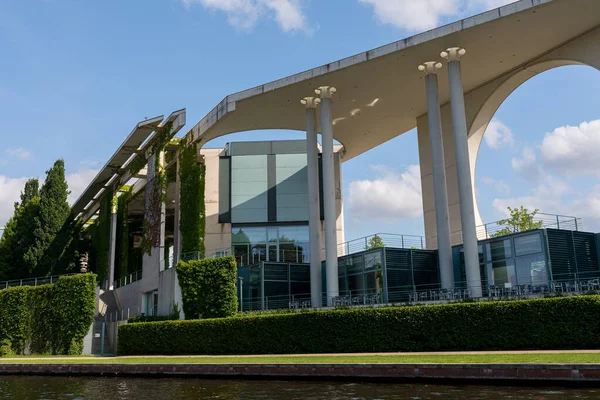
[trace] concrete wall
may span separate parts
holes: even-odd
[[[532,60],[528,64],[494,80],[464,95],[469,140],[468,144],[471,170],[474,187],[477,156],[486,128],[499,107],[510,94],[523,83],[540,73],[553,68],[566,65],[588,65],[600,70],[600,28],[563,45],[548,53]],[[427,114],[418,118],[417,123],[425,234],[429,248],[436,248],[436,225],[434,208],[433,183]],[[453,245],[461,243],[460,236],[461,227],[460,208],[460,201],[458,197],[458,188],[450,104],[443,104],[441,110],[444,151],[446,170],[450,220]],[[483,224],[475,197],[475,217],[477,226]],[[440,84],[447,85],[447,76],[444,69],[439,74]],[[485,239],[485,233],[478,232],[479,239]],[[467,54],[461,61],[465,63],[470,62]],[[476,192],[473,187],[474,197]]]
[[[223,153],[223,149],[201,149],[200,154],[204,159],[206,167],[205,192],[205,210],[206,214],[205,237],[205,247],[207,251],[227,248],[231,248],[231,224],[219,224],[219,156]]]

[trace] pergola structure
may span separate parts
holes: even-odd
[[[271,129],[306,130],[308,143],[309,207],[311,243],[319,243],[318,219],[318,179],[316,172],[316,133],[322,133],[323,157],[323,184],[327,281],[327,298],[334,298],[338,293],[336,240],[335,231],[335,189],[332,183],[334,138],[344,146],[344,160],[348,160],[416,127],[418,136],[425,228],[428,247],[438,248],[442,287],[453,287],[451,247],[455,236],[464,243],[468,285],[476,298],[481,292],[476,226],[481,224],[474,192],[474,175],[478,150],[485,130],[499,106],[515,88],[540,72],[563,65],[582,64],[600,68],[600,0],[521,0],[509,5],[291,76],[227,96],[185,135],[184,142],[202,145],[215,138],[235,132]],[[99,190],[111,184],[111,179],[125,179],[123,165],[146,133],[157,129],[162,121],[160,117],[140,124],[74,206],[76,212],[84,219],[93,213]],[[320,253],[311,249],[312,293],[314,304],[318,304]]]

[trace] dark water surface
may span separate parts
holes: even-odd
[[[188,379],[113,378],[78,377],[74,378],[54,377],[2,376],[0,380],[0,398],[25,400],[32,399],[102,399],[106,400],[135,399],[226,399],[242,399],[246,400],[259,399],[280,399],[285,400],[308,399],[312,400],[331,399],[411,399],[415,400],[440,399],[504,400],[511,399],[555,400],[570,399],[600,399],[600,389],[530,388],[516,387],[467,386],[412,384],[323,382],[301,381],[259,381]]]

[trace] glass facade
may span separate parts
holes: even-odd
[[[309,263],[309,233],[307,225],[287,226],[255,227],[256,226],[241,227],[233,225],[232,230],[232,244],[233,252],[239,265],[247,265],[264,261],[277,262]]]
[[[275,156],[276,164],[275,170],[276,180],[276,205],[277,221],[308,221],[308,206],[307,159],[306,154],[279,154]]]
[[[267,160],[267,155],[248,155],[242,156],[231,157],[231,220],[238,223],[253,222],[268,222],[268,199]]]

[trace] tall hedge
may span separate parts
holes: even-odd
[[[182,238],[182,253],[197,252],[203,253],[205,249],[204,241],[205,237],[205,180],[206,168],[204,164],[198,160],[198,146],[195,142],[191,144],[182,145],[179,152],[179,168],[180,190],[178,194],[180,203],[180,214],[186,218],[180,218],[179,227]]]
[[[350,353],[361,352],[471,351],[543,349],[600,349],[600,295],[497,302],[485,302],[422,306],[389,307],[280,314],[193,321],[173,321],[124,325],[119,328],[119,355],[158,354],[169,355],[202,354],[211,355],[244,354]]]
[[[81,354],[83,347],[83,339],[88,332],[94,319],[96,296],[95,290],[97,277],[93,274],[83,274],[70,277],[62,277],[54,284],[32,287],[17,287],[0,290],[0,341],[6,339],[10,341],[14,351],[21,354],[28,345],[31,352],[37,354]]]
[[[234,257],[220,257],[222,258],[207,259],[186,262],[180,261],[176,267],[178,278],[182,293],[183,309],[186,319],[209,318],[221,318],[235,315],[238,306],[236,290],[237,266]]]

